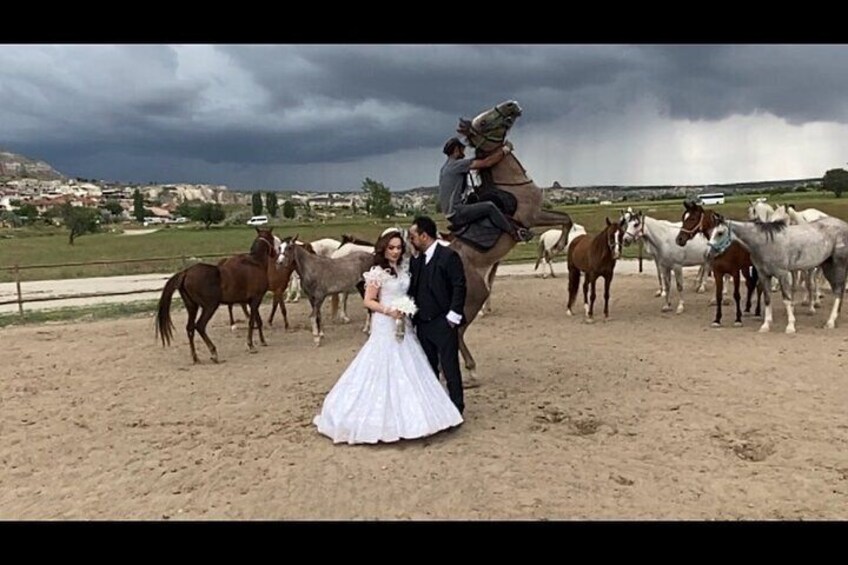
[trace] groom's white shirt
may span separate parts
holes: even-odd
[[[434,240],[431,244],[425,251],[425,265],[429,263],[433,256],[435,252],[436,246],[439,244]],[[446,317],[449,322],[454,325],[457,325],[461,322],[462,316],[451,310],[447,313]]]

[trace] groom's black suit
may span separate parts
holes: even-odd
[[[445,375],[449,396],[461,414],[464,409],[462,379],[459,363],[458,327],[451,327],[446,316],[450,310],[462,316],[461,324],[466,323],[463,315],[466,295],[466,280],[463,265],[457,253],[451,249],[436,243],[433,255],[429,262],[425,264],[425,253],[421,252],[417,257],[412,259],[410,268],[411,282],[408,293],[418,306],[418,310],[412,320],[416,328],[418,338],[434,371],[438,376],[440,364]]]

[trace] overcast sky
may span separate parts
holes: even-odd
[[[366,176],[397,190],[437,185],[442,143],[454,133],[460,117],[470,118],[504,100],[516,99],[525,111],[510,133],[516,152],[538,185],[684,185],[817,177],[848,162],[848,45],[192,45],[0,45],[0,148],[46,161],[68,176],[132,182],[187,182],[223,184],[233,189],[358,190]]]

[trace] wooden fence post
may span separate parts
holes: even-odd
[[[16,263],[14,267],[16,286],[19,313],[20,317],[24,315],[20,276],[20,271],[19,267]]]

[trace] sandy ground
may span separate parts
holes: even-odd
[[[474,322],[468,336],[484,385],[466,392],[466,424],[458,430],[420,440],[373,446],[334,445],[310,425],[323,397],[363,343],[361,309],[351,308],[352,325],[329,324],[322,348],[312,347],[304,302],[288,306],[293,331],[269,330],[268,347],[251,356],[245,349],[245,330],[229,331],[223,310],[215,317],[211,331],[224,363],[191,366],[184,331],[185,312],[176,311],[177,345],[165,350],[154,340],[152,316],[83,323],[14,327],[0,330],[4,361],[0,381],[0,519],[833,519],[848,519],[848,384],[846,376],[848,321],[831,331],[821,329],[827,313],[798,314],[798,335],[784,335],[785,311],[776,309],[773,334],[757,334],[758,322],[748,317],[744,328],[711,329],[707,295],[688,294],[686,313],[662,315],[651,276],[619,275],[613,283],[610,321],[589,325],[564,315],[565,279],[505,278],[496,282],[493,315]]]

